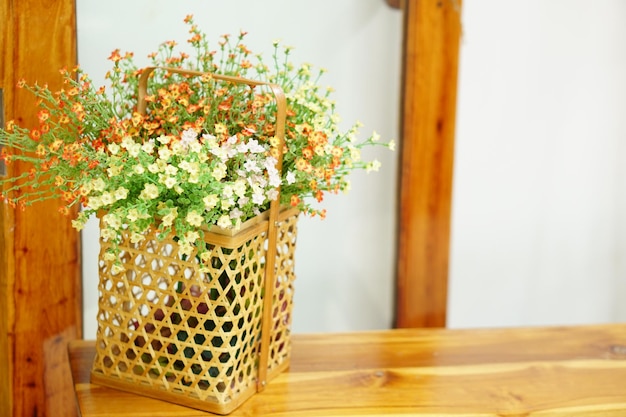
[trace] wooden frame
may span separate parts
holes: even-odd
[[[75,399],[67,355],[67,341],[82,337],[82,328],[79,235],[72,227],[69,220],[58,213],[59,202],[52,201],[31,206],[27,211],[16,210],[5,204],[0,204],[0,416],[76,416]],[[63,88],[58,70],[63,67],[72,68],[76,63],[76,40],[75,5],[73,0],[1,0],[0,5],[2,24],[0,28],[0,86],[3,90],[5,120],[13,120],[26,127],[37,124],[35,101],[30,93],[16,88],[17,80],[23,77],[29,82],[48,83],[51,89]],[[8,175],[26,171],[30,167],[14,162],[6,167]]]
[[[416,0],[404,0],[404,19],[403,66],[401,124],[401,154],[399,188],[399,210],[396,303],[396,327],[408,327],[445,326],[446,320],[451,204],[459,40],[461,32],[461,0],[426,1]]]

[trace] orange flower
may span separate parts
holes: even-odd
[[[32,129],[30,132],[30,138],[35,141],[39,141],[41,138],[41,132],[37,129]]]
[[[120,54],[120,49],[115,49],[108,58],[110,60],[114,62],[119,62],[122,58]]]
[[[71,202],[75,200],[76,198],[76,196],[70,191],[64,191],[62,194],[62,196],[63,200],[67,202]]]
[[[290,201],[290,205],[294,207],[298,205],[300,202],[300,198],[296,195],[292,195]]]
[[[306,160],[302,158],[298,158],[295,163],[295,166],[297,170],[301,171],[305,171],[308,164]]]
[[[50,112],[47,109],[43,109],[38,112],[38,119],[40,123],[43,123],[48,120],[50,116]]]

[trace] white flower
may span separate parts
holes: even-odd
[[[296,179],[295,174],[293,171],[289,171],[286,176],[286,178],[287,184],[291,184],[295,183]]]
[[[233,186],[229,184],[228,184],[226,185],[225,185],[222,191],[222,195],[227,198],[228,198],[232,197],[234,192],[233,190]]]
[[[246,190],[246,183],[244,179],[237,179],[233,185],[233,192],[240,198],[245,196]]]
[[[172,139],[171,136],[163,135],[162,135],[157,138],[157,139],[160,143],[165,145],[166,144],[170,143],[171,139]]]
[[[180,143],[184,149],[188,149],[191,144],[197,142],[197,133],[192,129],[186,129],[181,135],[181,139]]]
[[[119,145],[115,143],[110,143],[107,148],[112,155],[116,155],[120,151],[120,147]]]
[[[390,140],[392,141],[389,141],[388,146],[387,144],[388,148],[392,151],[395,151],[396,147],[396,144],[394,140]]]
[[[218,226],[222,228],[227,228],[232,227],[232,223],[230,219],[229,215],[223,215],[218,219],[217,224]]]
[[[374,171],[374,172],[378,171],[381,165],[381,163],[377,160],[373,160],[373,161],[368,163],[366,166],[366,172],[368,173],[372,171]]]
[[[154,142],[152,139],[142,145],[142,149],[145,153],[150,154],[152,154],[154,150]]]
[[[235,208],[230,212],[229,217],[232,219],[238,219],[242,217],[244,213],[238,208]]]
[[[244,169],[248,172],[260,173],[261,171],[255,160],[251,159],[247,159],[245,163],[244,164]]]
[[[222,210],[227,210],[234,205],[234,200],[231,198],[221,199],[221,206]]]
[[[265,148],[261,145],[260,145],[256,139],[251,139],[248,143],[247,145],[249,152],[254,153],[261,153],[265,152]]]
[[[269,174],[269,184],[274,187],[276,187],[280,186],[281,182],[281,179],[279,174],[277,173],[279,172],[274,172]]]
[[[255,205],[260,205],[264,204],[265,200],[265,196],[262,189],[256,189],[253,194],[252,196],[252,200]]]
[[[277,189],[275,188],[267,191],[267,196],[268,200],[272,201],[277,199],[279,194]]]

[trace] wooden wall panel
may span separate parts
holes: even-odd
[[[404,40],[401,123],[398,248],[396,301],[396,327],[431,327],[445,326],[446,320],[451,202],[456,105],[456,96],[459,41],[461,30],[461,0],[404,0],[402,4],[404,16]]]
[[[57,212],[60,202],[52,201],[31,206],[25,211],[14,210],[5,204],[0,204],[0,416],[68,416],[77,415],[66,350],[67,340],[82,337],[82,327],[79,236],[71,227],[70,220]],[[21,125],[30,126],[37,123],[33,97],[28,92],[14,88],[21,77],[30,82],[48,83],[53,90],[62,88],[59,68],[76,66],[76,38],[75,5],[73,0],[0,0],[0,86],[3,90],[5,120],[13,119]],[[6,169],[9,175],[27,170],[26,166],[19,164],[9,164]]]

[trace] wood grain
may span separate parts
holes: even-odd
[[[460,0],[428,1],[409,0],[404,3],[404,44],[401,123],[401,161],[399,191],[399,217],[396,304],[396,327],[417,327],[446,326],[446,317],[451,205],[459,39],[461,30],[460,15]]]
[[[0,415],[23,416],[75,416],[75,407],[66,402],[72,388],[64,346],[69,339],[80,337],[82,330],[79,240],[68,219],[58,213],[59,202],[54,201],[29,207],[28,211],[13,210],[7,204],[0,204],[0,366]],[[5,99],[5,121],[13,119],[25,128],[37,124],[35,101],[30,94],[15,87],[20,77],[30,82],[48,83],[51,89],[60,89],[62,85],[58,70],[63,67],[73,67],[76,63],[75,3],[69,0],[3,0],[0,7],[0,44],[1,50],[0,83]],[[7,175],[14,175],[29,169],[24,164],[7,165]]]
[[[476,330],[412,329],[336,334],[294,335],[291,368],[269,383],[265,391],[254,396],[230,416],[381,416],[404,415],[427,416],[520,416],[531,417],[624,416],[626,408],[626,325],[598,325],[594,326]],[[93,341],[75,341],[69,347],[76,392],[83,417],[118,417],[207,416],[211,414],[95,385],[89,383],[89,373],[94,353]]]

